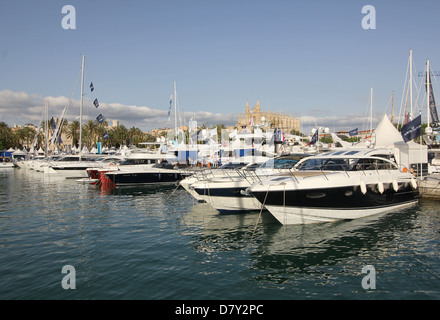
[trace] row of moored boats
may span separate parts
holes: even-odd
[[[125,185],[142,184],[180,184],[195,200],[206,202],[221,213],[240,213],[267,210],[282,224],[305,224],[361,218],[380,213],[404,208],[416,205],[420,197],[419,187],[420,179],[410,169],[403,152],[409,146],[398,141],[384,143],[382,136],[389,140],[392,135],[390,130],[396,130],[385,117],[376,130],[376,145],[365,146],[340,147],[318,154],[292,153],[274,157],[241,157],[218,168],[182,167],[176,165],[176,156],[171,153],[151,152],[131,150],[124,153],[105,157],[94,155],[93,160],[84,154],[81,158],[71,155],[50,159],[37,159],[19,162],[19,166],[54,175],[58,175],[68,178],[76,178],[77,182],[94,184],[103,188],[112,188]]]

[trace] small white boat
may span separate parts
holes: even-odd
[[[89,178],[84,178],[78,179],[75,181],[81,184],[94,184],[100,180],[98,179],[94,179],[87,177]]]
[[[99,162],[94,161],[99,155],[93,155],[92,157],[75,155],[67,155],[60,158],[55,161],[49,161],[43,169],[45,174],[56,174],[63,177],[68,178],[83,178],[87,177],[86,169],[90,167],[99,165]]]
[[[16,167],[15,163],[11,162],[0,162],[0,169],[3,168],[14,168]]]

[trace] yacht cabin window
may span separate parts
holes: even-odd
[[[335,171],[353,171],[376,170],[396,170],[397,166],[394,164],[385,160],[373,158],[311,158],[298,165],[297,170],[312,170]]]

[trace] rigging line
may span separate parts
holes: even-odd
[[[428,99],[426,90],[423,90],[423,99],[422,97],[421,107],[417,109],[421,112],[422,111],[424,104],[425,98],[425,96],[427,100]],[[420,84],[420,88],[424,87],[423,86],[423,84],[426,80],[426,78],[422,77],[421,76]],[[421,91],[420,89],[417,97],[417,101],[418,101],[420,93],[422,90]],[[425,65],[424,74],[426,74],[426,70],[427,68]]]
[[[428,196],[434,196],[438,195],[436,193],[436,189],[440,187],[440,182],[438,182],[436,186],[430,191],[432,192],[428,192],[427,195]]]
[[[93,83],[94,81],[91,75],[90,68],[87,66],[90,64],[86,65],[85,67],[87,70],[88,75],[90,79],[90,82]],[[95,87],[94,90],[95,92]]]
[[[76,81],[70,97],[66,106],[63,111],[61,115],[61,118],[58,124],[57,123],[56,134],[57,132],[56,136],[52,137],[51,143],[53,144],[58,138],[62,133],[61,131],[63,131],[61,129],[64,123],[68,110],[71,105],[75,91],[79,81],[81,73],[81,69],[78,73]]]
[[[165,202],[169,199],[180,186],[180,184],[181,183],[177,182],[177,186],[170,195],[166,198]]]
[[[421,76],[420,85],[418,91],[418,93],[416,101],[416,103],[419,99],[421,92],[423,92],[423,96],[421,104],[423,106],[417,108],[420,112],[422,108],[423,110],[425,95],[426,97],[426,90],[422,90],[423,86],[424,88],[424,83],[426,80],[426,78],[422,77]],[[426,65],[424,69],[424,73],[426,76]]]
[[[387,108],[389,107],[390,103],[392,100],[392,96],[391,96],[388,101],[385,108],[383,113],[382,116],[386,114],[387,112]]]
[[[68,109],[70,106],[73,99],[74,94],[76,90],[76,88],[78,84],[81,74],[81,69],[78,73],[76,81],[74,87],[72,91],[72,93],[67,105],[66,114],[68,110]]]
[[[399,110],[398,127],[401,123],[402,117],[402,111],[404,98],[405,92],[405,87],[409,86],[408,85],[409,70],[410,64],[410,58],[408,58],[407,68],[405,77],[403,87],[401,101],[400,110]],[[403,120],[402,123],[403,125]]]
[[[268,186],[268,188],[265,197],[265,198],[261,206],[261,209],[257,219],[257,221],[254,228],[253,232],[251,236],[250,241],[251,242],[255,233],[257,227],[261,217],[262,212],[264,208],[267,198],[270,187],[270,183]]]
[[[73,98],[75,92],[81,75],[81,69],[78,73],[76,81],[70,97],[67,105],[66,108],[65,112],[63,112],[63,116],[65,116],[66,115],[68,110],[71,105]]]
[[[369,129],[370,115],[370,107],[371,103],[370,102],[371,96],[371,92],[370,90],[369,96],[366,107],[365,108],[367,116],[363,119],[362,129],[365,131],[367,130],[365,129]]]

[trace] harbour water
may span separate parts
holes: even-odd
[[[78,184],[73,180],[62,179],[23,169],[3,169],[0,173],[0,299],[70,299],[219,300],[375,299],[440,299],[440,203],[423,200],[416,207],[367,219],[303,226],[282,226],[268,213],[220,215],[206,204],[196,204],[185,190],[168,187],[129,187],[103,192],[94,186]],[[75,269],[75,289],[64,289],[62,268],[67,265]],[[375,288],[363,288],[362,281],[368,275],[361,270],[366,266],[372,266],[375,271]]]

